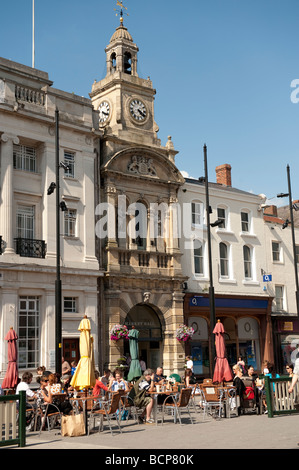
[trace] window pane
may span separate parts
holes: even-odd
[[[13,148],[13,165],[14,169],[32,172],[36,172],[36,150],[35,148],[19,145],[14,145]]]
[[[74,167],[75,165],[75,155],[74,153],[65,151],[64,154],[64,162],[68,167],[67,171],[66,169],[65,172],[65,176],[67,176],[73,178],[75,177]]]
[[[249,230],[249,214],[245,212],[241,212],[241,221],[242,231],[244,232],[248,232]]]
[[[39,358],[39,298],[32,296],[22,296],[19,300],[19,322],[18,335],[20,339],[19,344],[19,366],[22,368],[37,367]]]
[[[192,203],[192,224],[197,225],[201,225],[201,204],[199,203]]]
[[[273,261],[280,261],[280,244],[277,242],[272,242],[272,253]]]
[[[229,266],[228,261],[228,249],[226,244],[222,243],[221,242],[219,247],[220,253],[220,275],[223,277],[227,277],[229,276],[229,272],[228,270]]]

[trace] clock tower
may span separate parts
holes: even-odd
[[[137,66],[137,55],[139,50],[131,35],[121,21],[120,25],[116,29],[110,40],[109,44],[106,48],[106,77],[102,80],[93,84],[90,95],[94,108],[99,111],[99,127],[105,131],[105,135],[112,135],[117,136],[122,139],[132,141],[132,137],[138,143],[142,143],[148,145],[160,146],[160,141],[157,136],[158,128],[154,119],[154,98],[156,91],[153,87],[150,78],[145,79],[138,77]]]
[[[104,277],[99,279],[100,287],[99,325],[101,325],[99,350],[103,357],[99,362],[113,369],[117,364],[119,357],[129,354],[128,341],[111,341],[109,333],[115,324],[134,326],[139,332],[139,355],[143,357],[147,367],[155,368],[162,364],[166,375],[172,372],[183,373],[185,353],[183,345],[175,339],[175,330],[184,322],[183,313],[183,277],[181,269],[181,254],[178,236],[173,228],[175,218],[173,208],[177,203],[177,193],[184,180],[175,165],[176,152],[170,136],[165,146],[161,145],[154,116],[154,100],[156,92],[150,79],[139,78],[137,67],[138,48],[123,22],[122,14],[121,21],[105,50],[107,67],[105,79],[93,83],[90,95],[94,108],[97,112],[99,129],[103,130],[98,153],[98,179],[97,198],[100,208],[102,202],[112,208],[108,225],[115,225],[115,230],[108,231],[107,235],[99,237],[99,257],[105,271]],[[150,230],[154,224],[157,230]],[[122,2],[116,3],[123,8]]]

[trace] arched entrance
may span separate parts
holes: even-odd
[[[157,313],[155,311],[151,306],[143,304],[138,304],[129,311],[125,320],[125,325],[130,329],[134,326],[139,332],[139,357],[142,357],[146,364],[146,366],[155,370],[158,366],[162,365],[162,328],[160,320]],[[129,356],[129,342],[125,340],[124,347],[124,354]]]

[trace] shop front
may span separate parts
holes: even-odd
[[[263,360],[267,359],[273,362],[274,356],[272,343],[271,318],[271,300],[267,297],[215,296],[216,320],[220,320],[224,324],[226,349],[228,361],[231,367],[237,363],[239,357],[243,358],[247,366],[253,365],[256,370],[260,371]],[[211,354],[210,322],[209,299],[208,295],[189,294],[185,295],[184,314],[186,321],[194,330],[194,335],[186,346],[186,352],[192,356],[194,364],[194,374],[200,378],[212,376],[213,368],[210,360]]]
[[[289,364],[294,363],[299,355],[299,321],[297,316],[285,316],[277,316],[273,317],[273,326],[275,350],[275,362],[278,372],[286,374],[286,365]]]

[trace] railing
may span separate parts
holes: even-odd
[[[45,93],[38,90],[25,87],[16,85],[15,90],[15,97],[17,101],[21,101],[31,103],[42,106],[46,105],[45,104]]]
[[[25,447],[26,443],[26,391],[21,391],[19,395],[14,395],[0,396],[0,426],[1,432],[0,447],[13,445],[17,445],[20,447]],[[17,410],[17,401],[19,401],[19,410]]]
[[[4,242],[2,238],[2,236],[0,236],[0,255],[1,255],[3,254]]]
[[[168,269],[170,263],[171,257],[167,254],[146,251],[128,250],[122,249],[118,251],[118,264],[121,266],[126,266],[137,267],[135,266],[144,267],[148,267],[162,269]]]
[[[168,268],[168,263],[170,259],[171,258],[167,255],[158,255],[157,258],[157,267],[160,268]]]
[[[15,238],[16,248],[16,254],[18,254],[22,257],[41,258],[45,258],[46,254],[46,246],[45,241],[41,240],[30,239],[22,238]]]
[[[147,253],[139,253],[138,256],[138,262],[139,266],[148,267],[149,267],[150,255]]]
[[[271,418],[275,415],[281,415],[288,414],[299,413],[299,400],[297,403],[297,396],[299,398],[299,383],[297,382],[292,393],[288,393],[289,386],[290,388],[292,377],[271,378],[267,376],[261,376],[265,382],[265,388],[267,405],[268,417]]]
[[[119,265],[122,265],[129,266],[130,264],[131,253],[128,251],[120,251],[118,257],[119,255]]]

